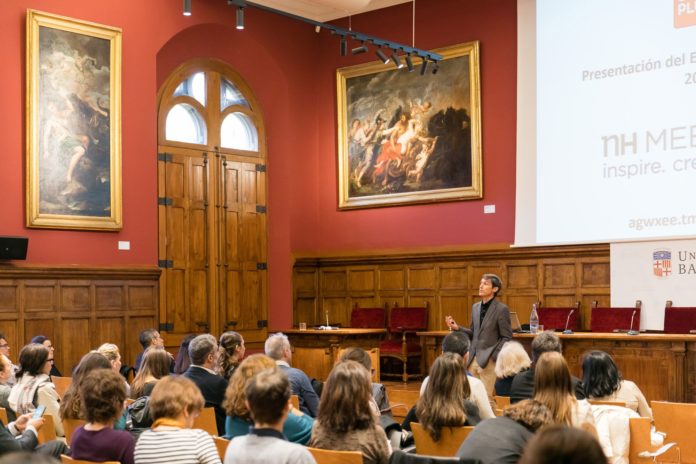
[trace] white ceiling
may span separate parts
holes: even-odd
[[[325,22],[331,20],[404,3],[410,3],[411,0],[253,0],[253,2],[265,6],[290,13],[321,22]]]

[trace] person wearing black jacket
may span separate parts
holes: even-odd
[[[18,417],[16,421],[10,422],[7,426],[0,420],[0,456],[13,452],[24,451],[37,452],[59,458],[61,454],[67,454],[69,451],[65,444],[59,441],[53,440],[38,447],[38,430],[44,425],[44,418],[32,419],[32,414],[25,414]]]

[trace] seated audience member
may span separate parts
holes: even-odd
[[[522,464],[607,464],[607,460],[597,440],[588,432],[574,427],[552,426],[541,430],[530,441],[519,463]]]
[[[551,413],[547,407],[535,400],[524,400],[505,409],[503,416],[483,421],[470,433],[457,452],[458,457],[463,458],[478,459],[483,464],[516,464],[520,458],[528,441],[540,427],[551,424],[553,420]]]
[[[11,385],[9,385],[10,379],[14,377],[12,362],[4,354],[0,354],[0,407],[5,408],[10,422],[16,421],[16,416],[14,412],[11,408],[8,401],[11,390]]]
[[[0,354],[4,355],[10,361],[12,369],[11,370],[11,374],[9,378],[5,383],[6,385],[13,386],[16,382],[15,374],[19,367],[13,364],[11,360],[10,353],[10,346],[4,334],[0,332]]]
[[[78,427],[73,434],[71,444],[71,456],[76,459],[101,462],[108,461],[117,461],[123,464],[133,464],[135,441],[131,434],[125,431],[113,430],[114,423],[122,417],[123,404],[127,396],[122,376],[109,369],[96,369],[80,379],[79,394],[82,400],[82,415],[87,422],[84,426]]]
[[[309,446],[323,449],[345,451],[362,451],[364,464],[387,464],[390,454],[390,447],[384,430],[377,424],[377,418],[371,406],[371,384],[369,372],[361,365],[354,361],[338,362],[332,370],[324,386],[319,407],[319,414],[315,422]]]
[[[548,352],[542,354],[538,360],[535,370],[534,399],[547,406],[551,412],[554,420],[554,424],[581,427],[586,423],[594,425],[594,418],[591,406],[587,400],[577,400],[574,395],[571,377],[566,361],[560,353],[554,352]]]
[[[467,373],[470,390],[470,395],[468,398],[478,409],[481,419],[486,419],[495,417],[493,410],[489,401],[485,386],[481,380]],[[469,337],[463,332],[456,331],[449,333],[442,341],[442,353],[455,353],[461,356],[466,367],[468,363],[470,344]],[[426,376],[421,385],[420,391],[421,397],[424,393],[430,377]]]
[[[195,383],[182,376],[168,376],[157,382],[150,398],[149,409],[154,421],[152,428],[143,432],[136,443],[134,455],[136,464],[175,464],[179,463],[204,464],[221,464],[214,441],[206,431],[198,429],[191,429],[195,419],[200,413],[204,405],[204,399]]]
[[[554,332],[546,331],[535,336],[531,344],[532,352],[532,365],[530,369],[522,371],[515,375],[511,385],[510,394],[511,403],[515,403],[524,399],[531,399],[534,395],[534,391],[535,363],[543,353],[548,352],[562,353],[562,344],[560,338]],[[572,383],[576,399],[585,399],[583,387],[580,379],[572,376]]]
[[[139,341],[143,349],[143,351],[138,354],[136,358],[134,369],[137,372],[140,368],[145,351],[149,348],[159,349],[164,350],[164,340],[156,329],[146,329],[141,332],[139,336]],[[167,352],[167,353],[170,358],[170,373],[174,371],[174,360],[172,355]]]
[[[503,396],[510,396],[510,392],[515,375],[530,368],[531,362],[529,356],[522,345],[518,342],[514,341],[509,341],[504,344],[498,355],[496,362],[495,371],[497,378],[495,385],[495,389],[496,395]]]
[[[308,450],[303,446],[286,441],[284,434],[284,421],[289,417],[291,406],[290,402],[291,390],[288,378],[280,369],[273,365],[271,367],[261,371],[251,377],[244,388],[244,393],[254,424],[248,434],[236,437],[231,441],[227,449],[224,460],[225,464],[247,464],[266,463],[309,464],[316,462]],[[239,370],[235,370],[233,379],[237,377],[245,367],[249,358],[240,365]],[[267,359],[273,364],[272,360],[261,355],[254,355]]]
[[[292,389],[292,393],[298,396],[300,409],[304,413],[316,418],[319,403],[319,399],[317,394],[313,388],[309,377],[302,371],[296,368],[291,367],[292,355],[291,346],[287,337],[281,333],[277,333],[270,336],[265,343],[265,354],[274,360],[276,363],[288,376]]]
[[[152,348],[147,350],[142,360],[141,366],[133,380],[131,386],[131,398],[136,399],[145,396],[150,396],[155,384],[161,379],[169,375],[170,371],[170,358],[168,353],[161,349]]]
[[[383,384],[372,382],[372,395],[374,402],[374,406],[378,414],[389,417],[392,417],[391,410],[386,390]],[[368,353],[364,349],[357,347],[350,347],[345,349],[341,355],[340,361],[346,361],[351,360],[357,362],[367,369],[371,376],[375,373],[372,367],[372,361]]]
[[[244,360],[235,371],[227,388],[223,405],[227,413],[225,428],[225,438],[229,439],[249,433],[249,429],[253,424],[252,417],[246,403],[245,386],[257,373],[267,369],[276,369],[276,364],[272,359],[262,354],[254,354]],[[288,441],[305,445],[310,439],[314,420],[309,416],[292,407],[289,414],[282,427],[282,432]]]
[[[8,402],[17,415],[32,413],[40,405],[46,406],[45,414],[50,414],[54,419],[56,434],[61,437],[65,434],[59,416],[59,397],[48,374],[52,366],[49,349],[41,344],[32,343],[23,347],[19,355],[20,369],[16,372],[17,382],[12,388]]]
[[[6,425],[0,421],[0,455],[4,456],[10,454],[21,451],[29,451],[38,453],[44,455],[49,455],[57,458],[62,454],[68,453],[68,449],[62,441],[56,440],[50,441],[42,445],[38,446],[38,431],[44,424],[44,418],[32,419],[32,414],[28,413],[20,416],[14,421]]]
[[[121,374],[122,362],[122,358],[120,354],[120,351],[117,345],[110,343],[103,343],[96,351],[104,356],[108,359],[111,364],[111,367],[114,372]],[[127,381],[125,377],[122,376],[126,390],[127,397],[130,398],[130,386]]]
[[[239,365],[244,357],[245,351],[245,346],[243,337],[238,333],[233,331],[223,332],[219,339],[220,353],[217,369],[218,374],[229,381],[235,368]]]
[[[49,358],[51,361],[51,369],[48,376],[56,376],[61,377],[62,375],[55,365],[55,350],[51,340],[47,337],[43,335],[37,335],[31,339],[30,343],[35,343],[44,345],[49,351]]]
[[[187,371],[190,365],[190,360],[188,352],[188,348],[190,343],[196,336],[196,334],[189,334],[184,337],[181,342],[179,349],[174,361],[174,367],[173,374],[180,375]]]
[[[96,370],[111,370],[111,364],[107,358],[98,352],[90,352],[83,356],[73,372],[71,384],[65,393],[60,404],[59,413],[59,420],[70,419],[76,419],[85,420],[81,391],[82,391],[81,384],[85,377],[90,373]]]
[[[481,421],[478,410],[475,404],[469,400],[470,394],[469,379],[466,373],[464,360],[457,353],[445,353],[436,359],[430,371],[430,379],[425,390],[412,410],[408,413],[403,425],[404,429],[411,430],[410,422],[419,422],[434,441],[439,441],[442,427],[475,426]]]
[[[585,394],[588,399],[604,401],[625,402],[627,407],[638,413],[640,416],[652,419],[652,412],[642,392],[634,382],[622,379],[620,372],[613,359],[608,353],[601,351],[591,351],[584,356],[582,365],[583,371],[583,385]]]
[[[222,405],[228,383],[225,379],[216,374],[214,370],[217,365],[217,361],[219,354],[219,349],[217,341],[211,334],[204,334],[196,337],[190,342],[189,349],[189,355],[192,363],[183,376],[193,381],[199,388],[204,398],[206,407],[214,407],[215,411],[218,433],[220,436],[224,434],[225,428],[226,413]]]

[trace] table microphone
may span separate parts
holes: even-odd
[[[626,333],[629,335],[639,335],[639,331],[635,330],[633,330],[633,326],[634,318],[637,312],[637,309],[633,311],[630,324],[629,331]]]
[[[573,334],[574,332],[568,328],[570,319],[575,310],[576,309],[572,309],[569,313],[567,319],[564,331],[563,330],[563,334]]]

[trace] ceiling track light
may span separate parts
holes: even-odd
[[[361,41],[361,45],[352,49],[352,54],[355,55],[367,52],[368,50],[368,48],[363,41],[362,43]]]
[[[434,62],[434,64],[432,72],[433,75],[437,74],[437,73],[439,69],[439,64],[438,62]]]
[[[380,48],[377,48],[375,52],[375,53],[380,60],[385,64],[388,64],[389,60],[389,58],[384,54]]]
[[[183,15],[186,16],[191,16],[191,0],[183,0]]]
[[[404,67],[404,65],[397,54],[397,50],[393,50],[395,51],[391,54],[391,59],[397,69],[400,69]]]
[[[244,20],[244,7],[240,6],[239,6],[236,11],[236,29],[239,30],[243,30],[245,29]]]
[[[411,54],[410,53],[406,55],[405,59],[407,68],[408,68],[408,72],[413,72],[415,68],[411,57]]]
[[[340,56],[347,56],[348,45],[347,44],[347,38],[344,36],[342,36],[340,42]]]
[[[427,70],[428,62],[427,58],[423,58],[423,59],[420,71],[420,75],[425,75],[425,74]]]

